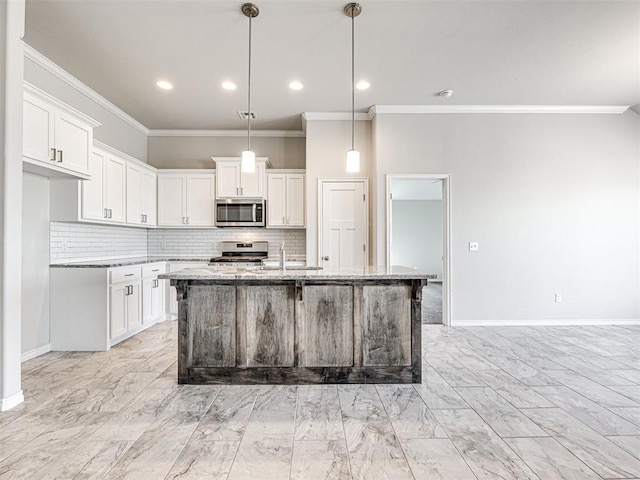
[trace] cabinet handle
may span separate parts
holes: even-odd
[[[55,162],[56,160],[56,150],[55,148],[51,148],[52,156],[52,158],[50,160]]]
[[[108,209],[105,208],[104,211],[104,218],[108,218]]]
[[[112,209],[108,209],[109,215],[108,213],[108,218],[112,218]]]
[[[133,274],[135,273],[129,273],[131,274],[127,274],[123,275],[126,277],[135,275]]]
[[[190,219],[191,218],[187,216],[186,219],[186,223],[189,224]]]
[[[282,220],[282,224],[284,225],[286,223],[285,218],[283,215]]]
[[[147,215],[146,214],[142,215],[144,216],[144,223],[147,223]]]
[[[240,194],[243,195],[243,187],[240,187]]]
[[[158,269],[152,269],[152,272],[157,272],[160,270]]]
[[[186,224],[186,217],[182,217],[182,223],[185,224]]]
[[[61,150],[57,150],[59,154],[59,158],[58,163],[62,163],[63,161],[63,151]]]
[[[236,195],[237,195],[241,194],[239,192],[240,190],[238,186],[236,189]]]

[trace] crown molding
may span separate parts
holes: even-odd
[[[149,135],[149,129],[141,123],[72,75],[29,45],[25,43],[24,48],[24,56],[64,82],[89,98],[131,126],[145,135]]]
[[[29,94],[44,100],[48,103],[65,112],[73,115],[81,119],[93,128],[103,125],[101,123],[89,116],[73,107],[62,102],[48,93],[26,81],[23,81],[23,89],[25,94]]]
[[[305,125],[307,121],[352,121],[352,114],[348,112],[302,112],[303,125]],[[355,121],[368,121],[372,119],[372,116],[368,113],[363,113],[359,112],[355,114]]]
[[[525,114],[621,114],[628,110],[630,106],[613,106],[609,105],[601,106],[577,105],[375,105],[370,108],[369,113],[372,118],[378,114],[468,114],[491,113]]]
[[[148,137],[247,137],[247,130],[148,130]],[[304,131],[290,130],[251,130],[251,137],[305,137]]]

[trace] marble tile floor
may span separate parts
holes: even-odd
[[[640,327],[499,327],[451,328],[424,325],[424,365],[422,385],[283,386],[178,386],[176,382],[176,322],[163,322],[103,353],[50,353],[23,363],[24,404],[0,415],[0,479],[24,480],[117,479],[246,479],[257,480],[280,479],[488,479],[640,479]]]

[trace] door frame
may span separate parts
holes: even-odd
[[[362,177],[344,177],[334,178],[329,177],[325,178],[318,178],[318,210],[317,253],[317,265],[322,265],[322,254],[323,248],[322,240],[323,226],[323,183],[364,183],[365,200],[364,202],[365,214],[364,232],[365,252],[365,265],[370,264],[370,256],[369,239],[370,235],[369,228],[369,202],[370,198],[368,178]]]
[[[452,310],[452,280],[451,273],[452,269],[451,246],[451,174],[386,174],[386,222],[385,226],[386,232],[386,264],[391,265],[391,229],[392,225],[391,190],[391,181],[395,179],[426,179],[441,180],[443,187],[442,199],[443,203],[443,325],[451,326]]]

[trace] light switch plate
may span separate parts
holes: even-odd
[[[469,251],[478,251],[479,249],[479,243],[477,242],[469,242]]]

